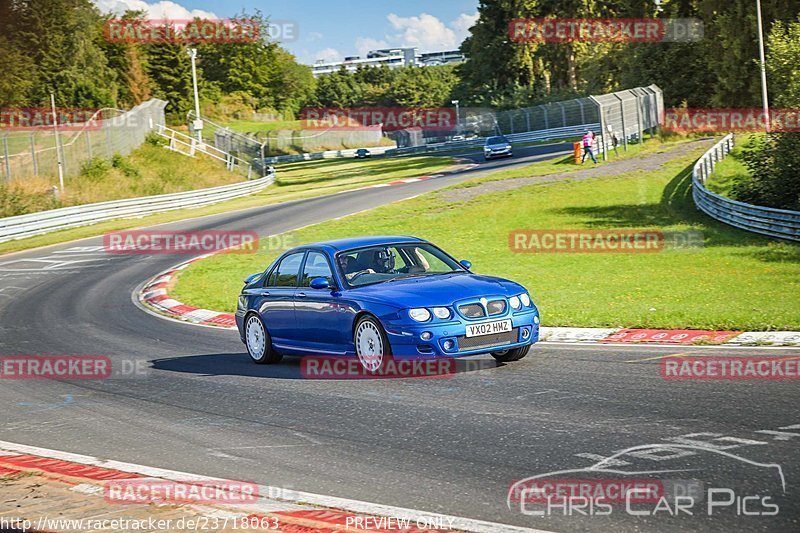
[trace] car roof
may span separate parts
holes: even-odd
[[[412,242],[426,242],[425,240],[412,236],[364,236],[362,237],[357,237],[323,241],[304,245],[297,247],[298,249],[313,248],[325,248],[334,253],[340,251],[363,247]]]

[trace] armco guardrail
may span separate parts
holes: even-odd
[[[706,179],[712,173],[717,162],[721,161],[732,149],[734,141],[734,134],[729,134],[704,154],[693,166],[693,198],[696,206],[705,213],[715,219],[732,226],[752,232],[772,237],[795,241],[800,241],[800,212],[753,205],[729,199],[708,190],[704,185]]]
[[[404,148],[380,147],[369,148],[372,155],[382,155],[391,156],[455,150],[482,146],[485,142],[486,137],[476,137],[478,138],[462,141],[430,144]],[[546,140],[557,140],[579,136],[588,130],[599,131],[600,123],[594,123],[565,127],[505,135],[513,142],[534,142]],[[354,157],[356,149],[343,150],[301,154],[264,158],[267,164],[287,163],[308,160],[348,157]]]
[[[588,130],[599,131],[599,124],[585,124],[560,128],[505,135],[510,141],[519,143],[552,140],[559,140],[579,137]],[[412,147],[387,150],[385,155],[393,155],[414,154],[441,151],[447,151],[481,147],[485,143],[486,137],[478,137],[474,139],[463,141],[431,144]]]
[[[265,157],[265,163],[270,164],[285,163],[323,159],[355,157],[356,149],[346,149],[344,150],[338,150],[306,153],[290,155],[269,157]],[[372,155],[382,155],[397,149],[391,146],[382,146],[380,147],[372,147],[368,148]]]
[[[59,230],[77,227],[114,219],[135,217],[182,208],[203,206],[251,194],[271,185],[274,181],[274,174],[262,178],[246,182],[192,191],[98,203],[69,207],[0,219],[0,243]]]

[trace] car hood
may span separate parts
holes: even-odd
[[[418,277],[380,283],[352,289],[352,294],[374,301],[403,308],[442,306],[450,305],[454,302],[466,299],[494,295],[512,296],[525,290],[521,285],[502,278],[472,274],[449,274]]]
[[[496,144],[488,144],[484,146],[487,148],[496,150],[497,149],[502,149],[511,146],[511,144],[509,143],[500,143]]]

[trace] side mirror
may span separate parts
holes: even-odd
[[[461,260],[460,263],[465,269],[470,270],[472,266],[472,264],[470,261],[466,260]]]
[[[244,283],[247,284],[251,283],[254,280],[259,277],[263,273],[259,272],[250,275],[246,278],[244,279]]]
[[[315,278],[310,281],[310,287],[313,289],[321,290],[330,288],[330,283],[326,278],[320,277],[319,278]]]

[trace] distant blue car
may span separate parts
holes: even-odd
[[[539,314],[525,287],[501,278],[472,274],[468,260],[459,262],[433,244],[415,237],[364,237],[309,244],[287,251],[263,272],[248,277],[239,297],[236,318],[238,330],[252,360],[257,363],[276,363],[285,355],[356,356],[367,371],[376,373],[393,357],[426,358],[464,356],[488,352],[501,363],[523,358],[539,336]]]

